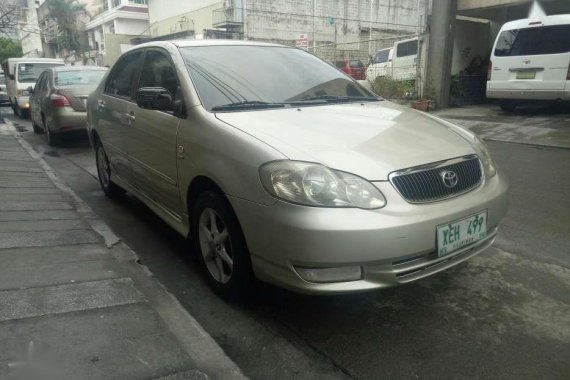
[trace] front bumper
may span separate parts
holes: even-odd
[[[399,285],[425,277],[455,265],[483,251],[491,245],[496,235],[498,222],[505,216],[507,208],[507,182],[498,174],[478,188],[464,195],[443,201],[418,205],[409,204],[399,195],[389,182],[376,183],[387,199],[387,206],[379,210],[304,207],[278,201],[274,205],[264,206],[241,199],[229,197],[241,225],[250,251],[254,274],[261,280],[304,293],[347,293]],[[459,219],[487,209],[487,239],[440,258],[436,254],[436,226]],[[328,268],[348,266],[361,266],[362,275],[361,280],[329,283],[315,283],[304,280],[295,270],[296,266],[312,268]]]

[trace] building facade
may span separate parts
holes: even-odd
[[[41,33],[38,22],[38,18],[36,9],[37,5],[35,0],[20,0],[21,5],[21,9],[18,28],[18,37],[22,45],[23,57],[43,57],[43,50],[41,37]]]
[[[147,0],[102,0],[97,12],[85,26],[89,45],[96,57],[97,63],[104,65],[110,65],[115,62],[118,57],[123,52],[131,46],[130,40],[139,36],[147,34],[149,29],[149,17]]]

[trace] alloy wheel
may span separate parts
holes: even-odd
[[[202,256],[209,273],[214,280],[222,284],[227,284],[231,279],[233,272],[233,259],[231,242],[228,230],[223,220],[217,212],[211,208],[204,208],[199,218],[198,227],[198,237]]]

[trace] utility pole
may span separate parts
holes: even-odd
[[[316,43],[316,20],[317,4],[317,0],[313,0],[313,7],[312,24],[312,28],[313,50],[313,54],[315,53]]]
[[[442,108],[448,107],[449,103],[451,68],[455,25],[457,5],[457,0],[449,0],[445,1],[432,1],[432,16],[430,26],[429,42],[427,58],[426,83],[424,94],[436,101],[437,107]]]
[[[374,0],[370,0],[370,6],[369,25],[369,49],[368,53],[369,57],[372,56],[372,27],[373,23],[372,19],[373,11],[373,6]]]
[[[247,40],[247,0],[241,0],[243,1],[242,5],[243,9],[242,8],[243,15],[242,13],[243,27],[243,39],[246,40]]]

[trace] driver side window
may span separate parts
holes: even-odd
[[[146,53],[145,60],[139,86],[139,88],[148,87],[159,87],[164,88],[169,91],[173,98],[176,98],[178,90],[179,84],[174,66],[172,64],[165,54],[156,50],[148,50]]]

